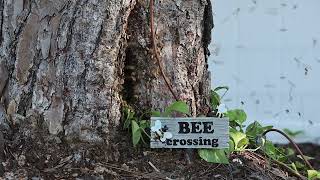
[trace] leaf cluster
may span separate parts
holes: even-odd
[[[315,179],[320,178],[320,171],[313,170],[309,170],[306,165],[300,162],[302,157],[296,155],[293,149],[289,148],[276,147],[271,141],[266,140],[266,138],[262,136],[264,132],[268,130],[273,128],[273,126],[263,126],[257,121],[250,124],[244,129],[244,124],[247,118],[246,113],[241,109],[235,109],[229,110],[224,115],[229,118],[229,134],[230,138],[229,145],[229,149],[202,149],[198,150],[199,156],[204,160],[208,162],[215,163],[220,163],[229,164],[228,157],[230,153],[234,153],[242,151],[256,151],[258,150],[265,154],[272,160],[279,162],[283,164],[292,170],[296,173],[300,175],[302,174],[307,176],[309,180],[310,179]],[[217,108],[220,104],[225,93],[220,97],[218,91],[224,89],[226,93],[230,89],[224,85],[223,87],[219,87],[211,91],[210,104],[213,109]],[[288,129],[284,129],[284,132],[291,137],[295,137],[304,133],[303,131],[293,131]],[[306,159],[312,159],[311,157],[305,156]]]
[[[164,112],[156,111],[149,112],[144,114],[140,116],[137,116],[135,112],[133,111],[131,107],[127,106],[126,105],[123,109],[122,116],[124,119],[124,123],[123,128],[126,129],[130,130],[131,128],[132,143],[135,148],[141,141],[145,143],[146,141],[146,137],[150,139],[150,135],[146,132],[150,129],[150,121],[148,120],[143,119],[143,117],[147,115],[157,117],[169,117],[173,115],[174,113],[178,113],[182,114],[189,115],[189,107],[185,102],[181,101],[178,101],[171,104],[167,107],[166,107]]]
[[[231,109],[226,112],[225,115],[229,120],[229,135],[230,137],[228,149],[198,149],[198,155],[204,160],[211,163],[216,163],[229,164],[229,156],[231,153],[235,153],[243,151],[260,151],[266,155],[272,160],[281,163],[300,175],[302,174],[307,176],[311,180],[320,178],[320,171],[313,170],[309,170],[306,165],[300,162],[302,157],[296,155],[293,149],[289,148],[276,147],[273,143],[262,136],[264,132],[274,127],[272,126],[262,126],[257,120],[246,127],[244,124],[247,120],[247,116],[244,110],[240,109]],[[141,141],[145,143],[147,137],[150,139],[150,135],[146,132],[150,127],[150,121],[143,119],[144,115],[146,115],[157,117],[174,117],[178,115],[185,116],[190,114],[188,105],[182,101],[176,101],[169,105],[163,112],[157,111],[152,111],[138,117],[130,107],[124,107],[122,117],[124,117],[124,129],[131,130],[132,140],[133,146],[136,147]],[[212,109],[216,109],[221,103],[224,96],[229,89],[227,86],[222,86],[210,91],[210,104]],[[284,132],[290,136],[295,137],[303,133],[303,131],[293,131],[288,129],[284,129]],[[219,92],[224,89],[224,93],[220,97]],[[305,156],[306,159],[312,159],[311,157]]]

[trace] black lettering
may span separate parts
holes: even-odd
[[[202,137],[199,137],[199,145],[203,145],[203,142]]]
[[[192,128],[191,134],[192,133],[202,133],[202,129],[201,131],[200,128],[201,122],[191,122]]]
[[[212,129],[213,122],[203,122],[203,130],[204,128],[203,133],[213,133],[214,131],[213,127]]]
[[[211,145],[211,140],[209,139],[204,139],[204,145]]]
[[[187,145],[192,145],[192,139],[188,139],[187,141]]]
[[[198,145],[198,139],[193,139],[193,145]]]
[[[218,139],[212,139],[212,145],[211,143],[212,147],[218,147],[219,146],[218,141]]]
[[[166,139],[166,144],[168,145],[172,145],[172,140],[170,139]]]
[[[176,146],[177,146],[177,142],[179,142],[179,140],[177,139],[173,139],[173,145]]]
[[[189,123],[187,122],[178,122],[179,126],[179,132],[177,133],[185,134],[190,133]]]
[[[186,145],[186,140],[185,139],[181,139],[180,141],[180,145]]]

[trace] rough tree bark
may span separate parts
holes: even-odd
[[[149,109],[161,109],[174,100],[160,75],[156,62],[151,58],[150,41],[150,31],[148,1],[142,0],[23,0],[0,0],[0,31],[1,35],[0,44],[0,93],[1,97],[0,112],[1,123],[4,128],[10,129],[17,129],[25,135],[31,137],[41,128],[45,129],[48,135],[58,137],[69,142],[84,142],[105,143],[111,146],[114,142],[120,122],[121,112],[121,106],[124,100],[138,110]],[[209,42],[212,25],[211,6],[210,1],[204,0],[160,0],[155,2],[155,26],[159,52],[161,56],[166,73],[179,98],[188,102],[193,115],[201,113],[208,95],[209,82],[209,73],[207,69],[207,47]]]

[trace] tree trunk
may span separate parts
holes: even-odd
[[[153,58],[150,43],[149,5],[148,1],[121,0],[0,0],[0,30],[1,36],[0,43],[1,47],[0,58],[0,93],[1,97],[0,116],[2,126],[31,137],[42,128],[49,137],[58,137],[69,143],[82,142],[105,143],[109,146],[114,146],[121,116],[121,107],[124,101],[138,110],[153,109],[161,109],[174,100],[159,71],[158,66]],[[193,115],[204,113],[202,109],[206,106],[205,101],[208,95],[209,83],[209,74],[207,68],[207,48],[210,38],[212,25],[211,6],[210,1],[203,0],[193,1],[167,0],[169,1],[155,1],[155,24],[157,44],[166,75],[170,79],[175,92],[180,99],[188,102]]]

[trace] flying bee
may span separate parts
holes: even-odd
[[[309,68],[305,67],[305,75],[308,75],[308,69]]]
[[[302,115],[301,112],[298,112],[299,117],[303,116]]]
[[[151,132],[153,132],[153,137],[151,137],[155,140],[160,140],[161,142],[165,142],[167,138],[168,139],[171,139],[173,137],[172,133],[168,132],[165,132],[169,129],[168,128],[166,125],[162,128],[161,121],[157,120],[156,122],[155,120],[155,125],[151,127]]]

